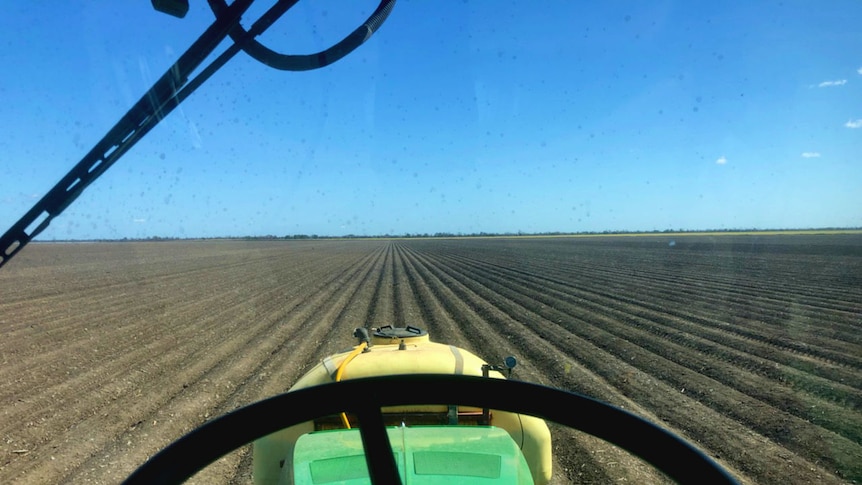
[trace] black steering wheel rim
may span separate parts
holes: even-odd
[[[344,412],[355,412],[359,417],[372,482],[389,484],[393,475],[387,475],[385,460],[392,459],[392,452],[384,453],[379,449],[388,444],[380,410],[384,406],[397,406],[421,404],[455,404],[495,409],[531,415],[585,432],[621,447],[638,456],[680,483],[738,483],[731,475],[710,458],[681,438],[631,413],[586,396],[525,382],[457,375],[399,375],[350,380],[289,392],[253,404],[206,423],[178,440],[151,458],[130,476],[125,483],[180,483],[227,453],[275,431],[323,416]]]

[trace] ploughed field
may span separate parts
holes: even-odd
[[[410,324],[428,329],[433,340],[459,345],[494,363],[514,354],[520,361],[513,377],[591,395],[655,421],[697,444],[747,483],[862,483],[862,235],[750,235],[396,240],[234,241],[128,243],[32,244],[0,272],[0,483],[117,482],[162,447],[210,418],[286,390],[323,356],[354,346],[353,327]],[[661,476],[626,453],[584,434],[552,425],[556,481],[602,483],[664,481]],[[243,482],[249,479],[251,458],[247,447],[216,462],[198,477],[199,481]]]

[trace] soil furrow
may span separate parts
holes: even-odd
[[[555,321],[570,332],[616,355],[630,355],[643,372],[653,372],[661,368],[668,371],[653,375],[665,381],[686,389],[689,394],[727,415],[732,416],[774,440],[800,453],[799,443],[805,442],[806,449],[811,447],[811,439],[818,439],[824,449],[820,455],[810,457],[815,461],[827,461],[838,450],[845,450],[845,461],[834,464],[852,476],[861,473],[851,465],[851,460],[862,459],[862,450],[853,442],[862,442],[862,421],[856,413],[817,399],[806,399],[778,384],[770,385],[768,380],[743,371],[734,371],[734,366],[724,366],[707,355],[696,353],[667,342],[662,343],[646,332],[630,325],[631,317],[626,317],[624,311],[617,315],[621,320],[585,312],[579,307],[545,295],[541,290],[525,288],[515,280],[495,282],[482,273],[472,273],[462,264],[460,272],[514,304],[506,312],[515,314],[527,309],[549,321]],[[776,424],[771,429],[761,418],[753,419],[744,409],[760,409],[764,403],[774,407],[773,420]],[[703,380],[704,389],[698,389],[695,377],[702,375],[710,377],[715,381]],[[837,434],[824,433],[810,425],[809,420]],[[636,348],[648,351],[634,354]],[[793,415],[795,419],[782,413]]]
[[[443,326],[448,337],[444,340],[468,349],[477,348],[483,351],[476,354],[492,362],[485,354],[496,350],[501,354],[514,346],[529,358],[517,367],[516,378],[545,384],[550,376],[576,382],[588,388],[607,389],[596,378],[579,366],[569,366],[567,376],[556,376],[559,362],[568,360],[545,343],[535,346],[527,346],[526,342],[513,342],[510,335],[500,335],[499,329],[490,327],[480,315],[476,313],[455,294],[448,284],[437,277],[421,256],[407,249],[405,260],[416,270],[412,279],[415,290],[426,289],[419,293],[424,302],[423,306],[433,322],[447,321],[453,324]],[[556,426],[552,438],[556,444],[555,465],[555,477],[574,482],[610,483],[625,480],[655,482],[661,481],[650,467],[624,451],[583,433]],[[623,463],[628,465],[619,469],[607,469],[606,462]],[[631,403],[617,394],[621,401]]]
[[[650,362],[659,369],[651,369],[652,374],[644,374],[641,369],[620,361],[621,356],[640,355],[640,359],[646,358],[636,347],[613,351],[602,349],[613,342],[601,342],[601,346],[596,346],[588,341],[562,338],[559,326],[554,322],[550,322],[524,308],[516,308],[514,304],[489,292],[482,284],[463,276],[456,270],[435,259],[436,269],[446,272],[448,276],[473,291],[479,292],[472,298],[477,306],[485,308],[485,317],[490,318],[499,312],[508,317],[497,316],[495,320],[502,323],[511,318],[509,326],[528,328],[579,360],[591,370],[611,381],[615,386],[625,390],[627,396],[645,404],[679,431],[690,436],[697,442],[706,443],[708,448],[723,456],[739,456],[739,452],[730,451],[726,440],[714,440],[719,431],[713,426],[701,422],[691,423],[691,414],[712,414],[718,419],[722,414],[706,407],[701,403],[680,392],[675,382],[666,383],[662,380],[672,376],[672,370],[660,359],[655,359]],[[734,462],[743,472],[755,474],[761,473],[760,466],[747,462]],[[725,421],[724,426],[740,431],[748,428],[740,423],[732,425]],[[685,377],[694,382],[705,378],[687,373]],[[813,466],[813,463],[800,460],[796,466]],[[825,456],[831,462],[835,457]],[[661,379],[650,378],[657,374]],[[841,463],[852,467],[852,463]],[[471,298],[465,294],[461,298]],[[779,466],[777,461],[772,465]]]
[[[664,341],[671,341],[682,346],[694,349],[701,353],[713,355],[726,361],[757,373],[777,383],[788,382],[809,393],[855,409],[862,407],[862,392],[857,388],[841,383],[849,377],[851,384],[856,382],[853,376],[842,375],[842,382],[822,378],[783,364],[778,360],[763,361],[729,346],[721,345],[703,337],[704,332],[720,334],[721,330],[714,330],[690,322],[684,323],[671,319],[667,313],[651,313],[646,318],[638,315],[641,311],[633,309],[629,306],[617,304],[615,300],[600,302],[573,296],[571,287],[550,284],[546,281],[539,283],[525,277],[518,278],[478,262],[467,263],[458,259],[460,265],[472,267],[498,282],[513,285],[536,292],[536,299],[540,301],[546,296],[555,298],[547,303],[555,308],[560,303],[573,305],[578,308],[588,309],[595,314],[602,315],[640,327],[659,337]]]
[[[617,293],[582,285],[573,285],[564,281],[530,273],[522,270],[511,270],[495,264],[496,269],[510,276],[524,278],[539,285],[560,288],[562,292],[570,293],[586,304],[594,304],[600,306],[631,304],[630,309],[638,314],[665,323],[666,316],[695,325],[695,332],[705,332],[701,335],[725,345],[745,349],[767,359],[782,359],[781,363],[793,366],[801,370],[810,370],[824,377],[845,383],[862,382],[854,364],[859,359],[845,354],[838,356],[830,354],[833,358],[823,355],[827,350],[812,349],[808,343],[795,342],[785,345],[787,339],[750,332],[720,320],[694,315],[682,308],[668,306],[625,293]],[[834,377],[829,371],[836,366],[849,367],[844,371],[836,368]],[[813,358],[823,365],[812,366],[809,361]],[[758,349],[761,345],[765,348],[759,353]]]
[[[704,280],[704,274],[683,278],[678,275],[673,278],[657,278],[653,272],[613,271],[585,271],[583,265],[577,266],[577,273],[564,265],[550,264],[532,264],[529,272],[557,278],[566,277],[574,283],[573,274],[598,286],[604,283],[618,291],[631,291],[635,289],[646,297],[662,300],[669,304],[689,304],[691,296],[696,296],[699,304],[704,306],[704,311],[712,313],[717,306],[727,310],[729,305],[744,306],[746,317],[769,323],[776,320],[779,326],[784,325],[791,319],[787,308],[793,308],[793,317],[800,328],[827,330],[830,339],[842,342],[862,342],[862,338],[856,332],[857,326],[849,322],[858,321],[859,305],[840,310],[841,302],[835,299],[823,300],[816,306],[804,300],[804,294],[787,287],[766,297],[761,290],[754,292],[730,292],[725,288],[709,287],[709,280]],[[799,319],[804,319],[804,324],[800,324]],[[466,258],[475,262],[476,258]],[[849,320],[848,324],[840,321]]]
[[[0,483],[116,482],[162,446],[211,417],[283,391],[324,356],[355,346],[352,327],[407,324],[427,328],[433,340],[462,347],[493,363],[512,353],[521,361],[513,377],[591,395],[634,412],[681,434],[724,463],[745,483],[840,483],[862,479],[862,417],[862,285],[862,238],[857,236],[679,237],[673,246],[663,237],[643,237],[258,241],[179,241],[140,243],[34,244],[0,274],[0,440]],[[592,437],[552,424],[555,482],[663,483],[665,479],[641,461]],[[237,483],[249,480],[252,467],[248,446],[215,463],[196,479],[201,483]]]
[[[150,409],[155,409],[186,389],[180,387],[180,380],[187,386],[199,380],[194,377],[206,372],[224,357],[226,350],[219,349],[241,348],[256,336],[269,333],[269,326],[250,332],[245,320],[255,317],[255,306],[237,306],[235,315],[231,315],[224,312],[210,316],[219,327],[218,331],[196,332],[204,339],[200,343],[186,342],[186,346],[196,350],[192,352],[168,351],[152,348],[143,349],[147,354],[161,356],[154,364],[155,370],[147,373],[149,379],[142,383],[134,373],[127,383],[125,391],[127,398],[123,401],[123,392],[119,391],[115,401],[100,409],[96,408],[91,411],[92,416],[80,415],[74,420],[76,424],[56,440],[71,441],[66,435],[74,435],[78,429],[83,430],[90,429],[84,424],[90,421],[114,421],[113,415],[127,415],[136,408],[143,405]],[[175,375],[171,375],[171,380],[176,383],[176,391],[150,389],[146,400],[139,399],[148,383],[155,376],[157,384],[159,375],[165,376],[169,369],[183,369]],[[67,471],[72,468],[71,464],[87,456],[85,449],[94,449],[98,440],[89,435],[84,441],[88,446],[77,446],[65,460],[59,461]],[[335,280],[349,280],[351,271],[357,271],[349,266],[342,266],[343,270],[338,272]],[[177,347],[175,339],[163,339],[170,347]],[[120,423],[110,426],[102,426],[99,430],[115,429]],[[126,428],[141,429],[133,423],[125,423]],[[30,470],[31,474],[39,475],[39,468]],[[128,397],[134,398],[137,403],[129,405]],[[141,409],[133,413],[140,417]],[[130,390],[136,391],[131,396],[127,395]],[[110,410],[123,409],[123,413]],[[60,451],[54,451],[53,455],[58,455]],[[71,442],[82,441],[74,438]],[[267,322],[270,327],[274,322]],[[173,329],[165,331],[169,334]],[[139,431],[146,435],[147,431]],[[152,392],[157,392],[160,398]]]

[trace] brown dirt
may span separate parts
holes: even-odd
[[[725,236],[671,237],[631,238],[306,241],[235,241],[57,244],[32,244],[0,271],[0,483],[118,482],[163,446],[214,416],[286,390],[302,373],[326,355],[352,346],[353,327],[410,324],[428,328],[433,339],[462,346],[493,362],[513,353],[520,361],[514,377],[592,395],[657,422],[697,444],[747,483],[845,483],[862,480],[862,240],[858,235],[802,236]],[[553,425],[557,483],[663,482],[664,478],[635,458],[590,436]],[[249,478],[250,458],[247,447],[217,461],[196,478],[201,482],[244,482]]]

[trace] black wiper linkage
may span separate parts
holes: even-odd
[[[325,51],[308,55],[288,55],[277,53],[259,43],[255,37],[261,34],[299,1],[297,0],[280,0],[265,13],[246,31],[239,21],[254,0],[235,0],[229,7],[224,0],[207,0],[217,19],[213,23],[93,148],[43,197],[20,219],[0,237],[0,268],[37,235],[41,232],[93,182],[195,90],[237,53],[242,50],[260,62],[280,70],[299,71],[321,68],[339,60],[370,38],[388,16],[396,0],[381,0],[377,8],[363,24],[342,40]],[[189,82],[188,78],[228,35],[235,42]]]

